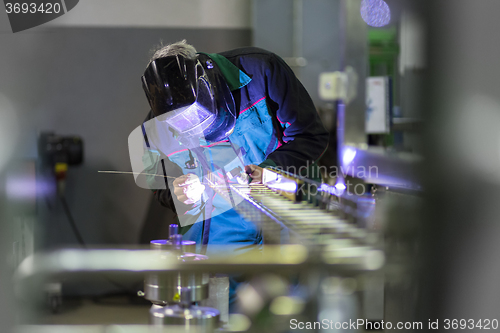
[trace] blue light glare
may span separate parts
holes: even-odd
[[[361,7],[361,16],[365,22],[369,25],[373,27],[381,27],[386,25],[390,22],[391,16],[390,9],[388,5],[385,1],[381,0],[362,0]]]
[[[338,180],[334,187],[335,189],[335,194],[338,196],[342,196],[344,193],[346,189],[346,186],[344,182],[344,178],[343,180],[342,178]]]
[[[348,166],[354,159],[356,155],[356,150],[348,147],[343,149],[343,156],[342,158],[343,166]]]
[[[163,239],[164,240],[153,240],[149,242],[152,244],[166,245],[167,244],[167,240]]]
[[[319,192],[323,192],[327,193],[331,195],[341,196],[345,191],[346,189],[346,185],[345,185],[343,180],[339,180],[334,186],[330,186],[326,184],[321,184],[318,190]]]
[[[335,187],[337,190],[344,191],[346,189],[346,185],[343,183],[340,182],[336,184]]]
[[[266,185],[271,189],[281,191],[294,193],[297,189],[297,185],[295,182],[291,181],[289,182],[277,183],[271,184]]]
[[[331,186],[328,185],[323,183],[323,184],[320,185],[319,191],[321,192],[325,192],[332,195],[336,195],[337,193],[335,187]]]
[[[297,183],[291,179],[284,177],[280,174],[268,169],[263,170],[262,182],[269,188],[274,190],[288,192],[292,192],[290,193],[296,192],[297,188]]]

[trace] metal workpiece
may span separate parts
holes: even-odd
[[[179,302],[182,296],[181,291],[184,287],[190,289],[191,302],[197,302],[207,298],[209,288],[208,283],[209,279],[207,273],[199,272],[166,272],[164,273],[150,273],[146,275],[144,285],[144,294],[145,298],[155,304],[162,305]],[[166,260],[171,259],[171,254],[178,255],[177,260],[183,261],[190,260],[194,261],[199,260],[206,260],[208,257],[185,252],[195,252],[197,244],[193,241],[182,240],[182,235],[179,235],[177,225],[174,224],[169,227],[170,240],[154,240],[150,242],[150,249],[160,251],[171,251],[167,254],[158,256],[159,260]]]
[[[192,290],[188,288],[180,288],[180,299],[178,304],[163,306],[153,305],[150,310],[150,324],[162,327],[176,325],[183,325],[188,330],[193,326],[198,326],[202,332],[210,333],[220,326],[220,313],[217,309],[206,307],[192,306]]]
[[[179,254],[183,252],[182,235],[176,234],[169,237],[172,244],[172,251],[177,252],[175,253]]]
[[[298,187],[286,191],[269,189],[267,184],[249,186],[239,185],[232,185],[233,193],[241,197],[241,203],[235,207],[238,213],[246,219],[256,222],[262,228],[265,244],[273,244],[282,242],[282,235],[281,230],[286,229],[289,235],[289,242],[306,245],[310,249],[315,248],[326,235],[332,239],[343,238],[353,239],[363,245],[368,243],[368,233],[364,228],[360,228],[356,222],[359,218],[352,220],[346,212],[339,209],[329,210],[330,205],[326,202],[339,199],[333,193],[331,186],[303,179],[297,179],[302,185],[306,185],[307,191],[300,195],[293,192],[298,191]],[[278,171],[276,172],[286,174],[286,172]]]
[[[150,312],[150,323],[155,326],[162,327],[173,325],[183,325],[191,330],[194,325],[203,332],[212,332],[219,326],[220,312],[211,308],[192,306],[185,307],[185,303],[190,303],[209,296],[203,284],[209,279],[205,272],[236,272],[253,276],[273,272],[284,277],[296,274],[300,272],[316,275],[356,276],[372,272],[381,268],[383,264],[383,254],[369,247],[361,247],[352,240],[330,240],[321,245],[321,250],[310,251],[303,245],[265,245],[261,248],[239,255],[226,255],[220,250],[208,258],[194,254],[174,255],[169,251],[147,250],[63,250],[50,253],[41,253],[29,258],[22,263],[16,273],[17,287],[31,299],[41,292],[36,283],[50,277],[87,279],[102,277],[102,272],[114,279],[124,278],[131,274],[135,276],[146,276],[145,292],[146,298],[153,302]],[[189,300],[182,300],[186,295],[184,291],[188,291]],[[373,258],[377,259],[378,264],[374,266]]]
[[[186,329],[190,329],[194,326],[197,330],[197,332],[209,333],[213,332],[219,327],[220,319],[220,314],[218,310],[212,308],[195,306],[185,307],[175,304],[177,305],[173,305],[162,307],[152,307],[150,311],[150,325],[157,326],[164,327],[162,326],[182,325],[186,327]]]
[[[178,234],[178,232],[179,226],[176,224],[170,224],[169,227],[169,239],[173,236],[177,234]]]
[[[413,153],[397,152],[390,151],[379,147],[361,148],[357,146],[344,146],[343,151],[348,152],[353,158],[343,162],[342,169],[349,176],[361,179],[366,183],[386,186],[403,190],[412,191],[419,195],[423,189],[421,185],[420,173],[423,163],[423,157]]]
[[[153,250],[167,251],[172,250],[172,244],[171,240],[161,239],[159,240],[152,240],[150,243],[150,248]],[[195,241],[183,240],[182,243],[182,252],[195,253],[196,251],[196,243]]]
[[[203,272],[181,271],[177,272],[168,272],[148,273],[145,278],[144,287],[145,298],[155,304],[165,305],[171,303],[179,303],[183,297],[182,292],[189,292],[190,302],[197,302],[208,298],[209,284],[209,278],[208,273]],[[185,253],[177,256],[177,260],[183,262],[197,262],[207,260],[208,256],[190,253]],[[166,260],[171,259],[171,256],[160,256],[158,260]],[[181,243],[179,238],[176,243],[179,247]],[[173,235],[173,241],[176,236],[182,235]]]
[[[254,273],[258,271],[281,272],[288,272],[319,265],[328,270],[339,272],[360,272],[367,269],[356,264],[329,264],[319,260],[315,252],[310,252],[305,246],[296,244],[288,244],[286,245],[266,245],[239,255],[227,254],[231,251],[224,252],[225,247],[221,246],[217,252],[205,260],[179,260],[178,257],[167,251],[161,252],[154,250],[103,250],[81,249],[69,249],[38,253],[27,258],[20,264],[14,275],[15,281],[19,283],[28,282],[31,278],[42,277],[100,276],[102,272],[112,275],[117,274],[141,276],[146,273],[156,273],[186,271],[214,273],[227,272]]]
[[[183,240],[182,243],[182,251],[185,253],[196,253],[196,243],[195,241]]]
[[[144,287],[145,298],[155,304],[163,304],[176,303],[180,301],[182,287],[191,289],[191,302],[197,302],[208,298],[208,286],[209,278],[208,274],[199,272],[197,273],[179,272],[177,273],[151,273],[146,275]]]
[[[153,303],[150,312],[150,324],[162,327],[176,325],[184,326],[188,332],[194,325],[201,332],[212,333],[220,324],[220,312],[216,309],[205,307],[196,307],[191,304],[209,299],[209,277],[208,273],[197,271],[174,271],[147,273],[144,284],[144,297]],[[150,243],[151,249],[160,253],[156,260],[172,260],[172,253],[179,262],[199,262],[208,260],[207,256],[193,253],[185,252],[190,246],[194,252],[196,246],[195,242],[182,240],[182,235],[178,234],[178,225],[169,225],[169,240],[157,240]],[[165,252],[169,254],[163,256]]]
[[[37,325],[29,324],[30,325],[17,325],[15,330],[12,332],[19,333],[45,333],[49,332],[54,333],[118,333],[116,332],[125,333],[204,333],[202,327],[192,326],[187,329],[185,325],[170,325],[167,327],[163,327],[148,325],[118,325],[114,324],[100,325],[51,325],[41,324]]]

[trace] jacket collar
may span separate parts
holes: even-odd
[[[208,56],[216,63],[225,79],[231,91],[233,91],[241,88],[248,84],[252,79],[222,55],[215,53],[210,54],[199,52]]]

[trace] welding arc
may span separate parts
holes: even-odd
[[[154,176],[159,176],[161,177],[175,179],[176,177],[167,176],[158,174],[154,174],[138,172],[119,171],[97,171],[100,173],[117,174],[138,174]]]

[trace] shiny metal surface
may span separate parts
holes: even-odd
[[[212,272],[217,273],[226,272],[254,273],[258,271],[293,272],[319,265],[324,267],[328,271],[334,271],[340,274],[349,274],[370,269],[363,265],[359,265],[359,258],[353,256],[348,264],[331,264],[320,260],[308,250],[306,246],[295,244],[288,245],[266,245],[263,249],[249,252],[239,255],[234,255],[223,252],[224,246],[218,255],[211,255],[208,260],[195,262],[179,261],[174,255],[168,255],[162,260],[158,260],[158,251],[146,250],[93,250],[71,249],[40,253],[28,257],[21,263],[14,275],[14,281],[28,287],[30,282],[37,278],[53,276],[59,278],[76,276],[83,277],[100,276],[104,272],[111,275],[142,276],[146,273],[175,272],[179,271],[194,272]]]
[[[191,296],[191,301],[196,302],[208,298],[208,275],[203,273],[182,273],[177,273],[148,274],[145,280],[144,288],[145,298],[156,304],[166,304],[179,302],[182,287],[183,288],[188,288],[192,291]]]
[[[397,152],[391,152],[379,147],[371,147],[367,149],[360,149],[353,146],[345,146],[343,147],[349,149],[355,153],[352,160],[342,166],[346,174],[353,177],[362,179],[367,183],[380,185],[415,191],[422,191],[420,176],[419,172],[424,164],[423,158],[416,154]]]
[[[254,185],[250,186],[240,185],[233,185],[232,188],[234,193],[243,197],[244,201],[235,208],[244,218],[259,223],[262,228],[264,237],[264,243],[277,243],[281,242],[280,230],[286,228],[290,238],[290,242],[303,244],[311,248],[324,246],[326,240],[341,239],[351,239],[358,245],[366,244],[367,232],[362,228],[342,217],[338,210],[330,210],[327,201],[333,199],[325,196],[329,193],[319,191],[318,185],[314,184],[316,188],[307,190],[301,195],[294,196],[294,200],[290,200],[290,195],[283,195],[283,191],[272,190],[263,185]]]
[[[213,332],[219,327],[220,312],[215,309],[206,307],[191,306],[187,308],[179,305],[173,305],[169,306],[166,306],[162,308],[151,308],[150,313],[150,323],[155,326],[185,325],[187,329],[191,328],[193,326],[198,326],[202,332],[208,333]]]
[[[153,250],[160,250],[167,251],[172,249],[172,242],[169,240],[163,239],[159,239],[161,240],[152,240],[150,243],[150,248]],[[183,240],[182,243],[182,251],[185,252],[192,253],[196,253],[196,242],[187,240]]]
[[[174,235],[178,234],[178,225],[176,224],[170,224],[169,227],[169,238],[170,238]]]
[[[144,288],[145,298],[154,303],[162,305],[172,303],[179,303],[182,293],[182,288],[187,288],[190,292],[190,302],[197,302],[208,298],[209,282],[209,274],[202,272],[164,272],[162,273],[151,273],[146,275],[145,279]],[[197,262],[207,260],[208,256],[186,253],[177,257],[180,262]]]
[[[175,325],[177,326],[170,325],[167,327],[162,327],[147,325],[115,325],[109,324],[111,325],[19,325],[11,331],[14,333],[118,333],[116,332],[125,333],[199,333],[203,333],[202,327],[192,326],[188,329],[183,325]]]

